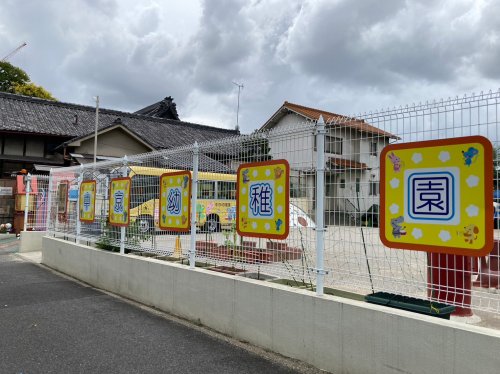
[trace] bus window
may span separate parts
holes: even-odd
[[[132,177],[131,194],[131,201],[130,208],[132,209],[150,200],[159,198],[159,176],[140,175],[138,174]]]
[[[198,184],[198,198],[201,199],[214,199],[215,197],[215,182],[213,181],[199,181]]]
[[[218,194],[217,199],[226,200],[235,200],[236,198],[236,184],[235,182],[227,181],[218,181],[217,196]]]

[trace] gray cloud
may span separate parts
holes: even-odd
[[[261,126],[285,100],[345,114],[436,97],[460,94],[464,91],[497,88],[500,75],[500,27],[496,15],[500,13],[500,3],[493,1],[452,0],[388,1],[266,0],[239,1],[194,0],[182,2],[89,0],[81,1],[7,1],[0,2],[0,35],[6,53],[26,39],[29,45],[13,58],[12,62],[26,70],[35,82],[44,86],[61,100],[92,105],[92,97],[99,94],[105,107],[134,111],[171,94],[175,98],[181,118],[229,128],[235,126],[237,90],[232,81],[242,82],[245,86],[241,94],[240,124],[245,132]]]

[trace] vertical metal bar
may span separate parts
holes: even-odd
[[[126,231],[126,227],[121,227],[120,229],[121,233],[120,238],[120,254],[125,254],[125,247]],[[127,178],[128,174],[128,160],[126,154],[123,159],[123,167],[122,176]],[[153,236],[155,232],[154,221],[153,219],[153,226],[152,230],[153,234]]]
[[[325,139],[326,133],[324,120],[321,115],[316,126],[317,161],[316,170],[316,192],[317,190],[316,199],[316,275],[316,292],[317,296],[323,296],[324,276],[324,233],[325,229],[324,222],[324,203],[325,193],[324,189],[325,179]]]
[[[47,192],[48,196],[47,194],[46,222],[46,230],[48,234],[51,230],[50,227],[51,223],[52,205],[52,196],[53,180],[54,176],[52,174],[52,169],[51,167],[49,174],[49,182]]]
[[[80,210],[80,200],[81,196],[80,195],[80,187],[83,180],[83,165],[81,165],[79,175],[77,181],[77,186],[78,196],[76,208],[76,213],[77,211],[76,218],[76,243],[79,243],[80,239],[81,231]]]
[[[196,212],[198,185],[198,174],[199,152],[199,147],[197,142],[195,142],[193,152],[193,159],[192,182],[191,209],[191,235],[190,240],[189,259],[190,269],[195,269],[196,239],[196,231],[197,227]]]
[[[24,219],[24,224],[23,231],[27,231],[28,214],[29,208],[29,198],[31,190],[31,174],[28,173],[26,177],[25,199]]]

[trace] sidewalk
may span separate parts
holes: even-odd
[[[0,334],[2,342],[0,353],[0,373],[240,373],[277,373],[320,372],[305,365],[250,347],[254,352],[242,348],[242,343],[232,344],[229,338],[222,339],[211,333],[159,313],[150,311],[128,302],[58,275],[34,263],[41,260],[41,251],[19,255],[0,250]]]

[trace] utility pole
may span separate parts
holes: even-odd
[[[99,115],[99,96],[97,96],[95,97],[96,103],[96,110],[95,125],[94,144],[94,168],[96,164],[97,146],[97,135],[98,131]]]
[[[237,119],[236,130],[239,131],[239,115],[240,97],[240,93],[241,91],[244,87],[244,85],[233,81],[232,83],[238,87],[238,94],[237,111]]]

